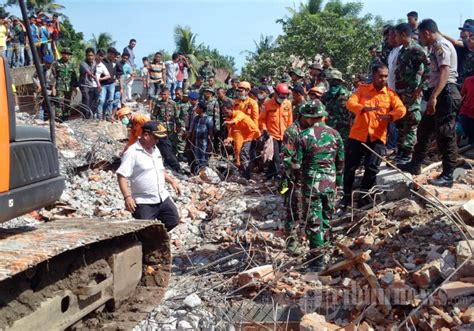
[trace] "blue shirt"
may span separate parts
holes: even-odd
[[[38,32],[38,28],[35,24],[31,24],[30,26],[32,35],[32,39],[34,43],[38,42],[39,41]]]
[[[47,28],[43,26],[42,28],[41,26],[40,33],[42,43],[47,43],[48,41],[48,39],[49,33]]]
[[[206,115],[207,114],[203,114],[201,115],[196,115],[193,119],[193,121],[191,125],[191,131],[193,135],[193,140],[196,144],[199,142],[207,142],[208,137],[210,132],[213,128],[212,118]]]

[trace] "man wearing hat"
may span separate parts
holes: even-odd
[[[189,108],[189,95],[187,90],[184,91],[182,88],[177,88],[175,91],[175,99],[177,112],[178,112],[176,129],[177,133],[177,143],[176,147],[178,160],[183,162],[187,161],[184,154],[186,141],[184,137],[186,130],[187,112]]]
[[[301,85],[296,85],[296,86],[292,88],[292,97],[293,115],[293,119],[295,120],[300,112],[301,108],[305,105],[306,101],[306,93],[305,88]]]
[[[469,50],[468,43],[469,38],[474,35],[474,20],[470,19],[464,21],[463,27],[459,27],[460,33],[460,39],[457,40],[447,35],[443,34],[441,35],[452,43],[456,51],[457,57],[457,71],[459,75],[458,78],[458,83],[462,84],[463,79],[468,76],[462,74],[464,66],[465,61],[471,56],[472,57],[471,51]]]
[[[326,80],[323,76],[323,67],[318,63],[312,63],[309,67],[309,73],[310,77],[309,78],[309,82],[306,88],[308,90],[309,90],[314,87],[320,87],[325,92],[328,90],[329,86],[328,82]]]
[[[210,63],[210,58],[206,56],[204,60],[204,64],[201,67],[198,72],[199,75],[203,77],[205,81],[207,81],[209,77],[213,76],[215,77],[217,73],[216,69],[212,67],[212,66]]]
[[[118,118],[122,124],[129,128],[129,139],[123,151],[124,152],[132,145],[137,141],[142,134],[142,128],[145,123],[150,121],[150,117],[146,114],[140,114],[133,112],[131,108],[127,107],[122,107],[117,113]]]
[[[179,222],[179,215],[176,207],[166,187],[166,181],[175,190],[176,194],[180,195],[181,191],[180,187],[176,180],[166,172],[160,152],[156,146],[159,140],[167,135],[165,127],[158,122],[154,121],[150,121],[143,124],[142,133],[139,140],[130,146],[123,156],[120,167],[117,171],[118,181],[119,187],[123,195],[126,209],[130,211],[135,219],[161,220],[169,231],[174,228]]]
[[[56,82],[55,109],[56,117],[62,121],[66,121],[70,115],[70,105],[73,93],[78,86],[78,78],[73,64],[70,60],[72,53],[69,48],[66,47],[61,50],[61,59],[53,63],[52,68],[52,72]]]
[[[56,81],[53,75],[51,70],[54,59],[52,55],[46,55],[43,59],[43,64],[42,68],[43,72],[43,75],[45,79],[46,91],[49,96],[56,94]],[[41,97],[41,86],[40,81],[38,77],[38,73],[35,71],[32,78],[33,79],[34,91],[36,97]],[[49,114],[43,112],[46,108],[46,102],[44,99],[40,107],[39,116],[39,120],[46,120],[49,118]]]
[[[340,71],[334,69],[328,73],[327,78],[330,85],[329,89],[322,98],[323,103],[326,105],[326,110],[329,115],[326,123],[331,127],[337,130],[345,143],[348,139],[352,115],[347,109],[345,105],[351,93],[343,84],[344,80]]]
[[[253,99],[248,96],[251,89],[251,84],[245,81],[241,81],[238,86],[238,96],[234,100],[234,109],[242,112],[251,118],[258,127],[259,115],[259,108],[257,102]]]
[[[338,132],[324,123],[324,118],[328,115],[321,101],[309,101],[301,111],[302,121],[307,128],[298,136],[291,164],[293,181],[301,186],[302,198],[299,218],[307,224],[305,229],[311,250],[321,247],[328,241],[329,222],[334,213],[334,205],[337,191],[336,187],[342,185],[342,180],[344,161],[344,144]],[[316,252],[307,256],[313,262],[309,265],[318,271],[325,267],[323,257],[316,258],[321,252]]]
[[[220,111],[219,104],[215,96],[215,91],[212,87],[207,84],[205,84],[202,89],[203,96],[203,100],[206,106],[205,113],[211,118],[213,125],[213,141],[212,145],[215,152],[217,153],[220,149],[220,140],[226,138],[222,136],[221,123],[220,119],[221,117]]]
[[[291,80],[289,83],[290,88],[292,89],[298,85],[300,85],[304,84],[303,80],[304,76],[304,74],[300,68],[296,68],[289,71],[289,74],[291,78]]]

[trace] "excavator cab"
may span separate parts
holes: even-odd
[[[5,57],[0,57],[0,184],[0,223],[22,215],[36,209],[51,205],[59,199],[65,186],[65,178],[60,175],[58,153],[51,131],[38,127],[23,125],[16,125],[15,108],[12,90],[12,81],[10,76],[8,62]]]

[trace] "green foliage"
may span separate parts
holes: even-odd
[[[0,8],[0,18],[2,18],[10,16],[10,13],[6,10],[4,5],[1,5]]]
[[[214,48],[212,49],[208,46],[200,45],[196,53],[197,60],[203,61],[204,58],[209,57],[212,65],[216,68],[225,69],[231,73],[235,71],[235,61],[233,57],[229,56],[221,55],[218,50]]]
[[[197,34],[193,33],[189,26],[182,27],[181,25],[177,25],[174,30],[174,38],[176,46],[176,51],[185,54],[196,54],[197,50],[202,45],[196,45]]]
[[[110,47],[114,47],[116,43],[116,41],[114,41],[112,36],[108,33],[101,33],[97,36],[93,34],[92,37],[93,35],[92,39],[89,42],[92,47],[96,50],[101,50],[106,51]]]
[[[52,13],[57,12],[65,8],[64,6],[59,4],[54,0],[27,0],[26,2],[26,6],[29,11],[36,11],[41,9],[44,12],[48,13]],[[7,0],[6,3],[7,6],[19,5],[19,4],[18,0]]]
[[[59,41],[60,48],[68,47],[72,50],[74,62],[79,62],[85,57],[84,52],[85,48],[84,37],[82,32],[76,32],[69,19],[65,19],[61,24],[61,37]]]
[[[283,33],[269,49],[262,38],[256,46],[256,52],[249,52],[246,63],[241,73],[248,79],[253,76],[257,78],[263,75],[267,75],[277,78],[291,67],[291,58],[309,63],[313,61],[316,55],[329,56],[333,59],[333,65],[341,71],[346,79],[352,74],[365,73],[369,62],[369,55],[366,48],[370,45],[380,43],[382,39],[381,28],[384,23],[381,18],[370,15],[360,16],[363,6],[361,2],[352,2],[344,3],[340,0],[329,0],[321,11],[322,2],[310,0],[308,4],[301,7],[299,11],[293,12],[291,17],[279,20],[283,28]]]

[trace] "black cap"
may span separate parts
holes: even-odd
[[[306,95],[306,92],[303,86],[299,84],[298,84],[292,88],[292,91],[297,93],[301,95]]]
[[[256,88],[252,88],[249,92],[249,94],[251,94],[255,96],[259,96],[258,95],[259,90]]]
[[[228,98],[225,102],[224,100],[223,107],[228,108],[233,108],[233,102],[229,99]]]
[[[161,138],[166,137],[167,133],[166,134],[166,129],[164,125],[157,121],[149,121],[142,125],[142,130],[151,133],[157,137]]]
[[[198,107],[199,107],[204,110],[206,110],[207,106],[206,102],[204,100],[200,100],[198,103]]]
[[[258,87],[258,90],[265,92],[268,94],[272,93],[271,92],[267,85],[262,85]]]

